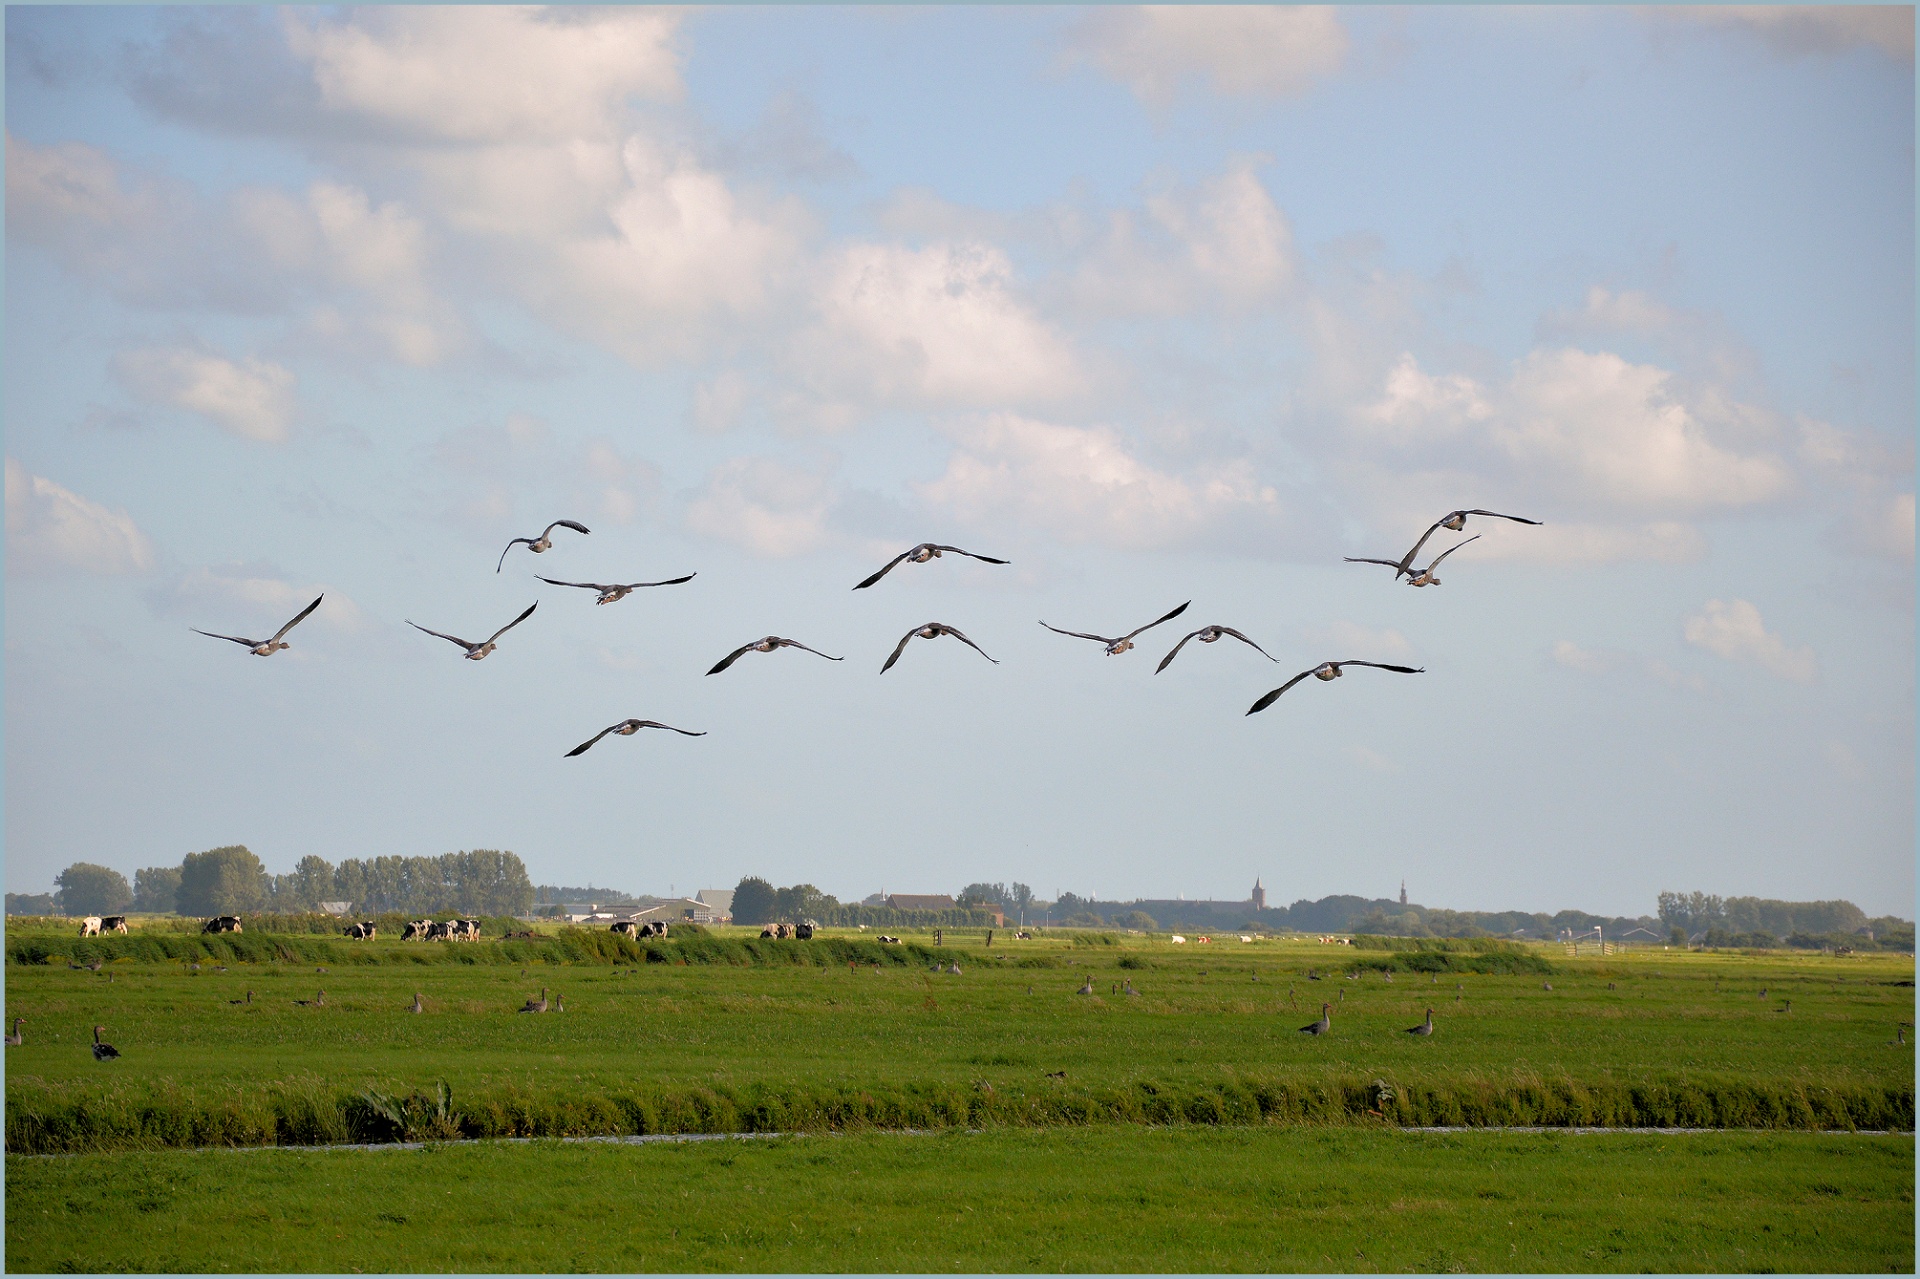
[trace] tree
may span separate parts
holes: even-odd
[[[172,914],[178,910],[177,895],[181,872],[179,867],[150,867],[136,870],[134,881],[134,909],[143,912]]]
[[[839,905],[838,900],[809,884],[800,884],[777,890],[774,909],[770,918],[794,922],[809,918],[818,918]],[[735,901],[736,920],[738,920],[738,897]]]
[[[1722,922],[1725,918],[1725,908],[1721,898],[1696,891],[1690,894],[1663,892],[1658,895],[1658,910],[1661,921],[1671,926],[1683,927],[1690,934],[1704,930]]]
[[[187,855],[183,860],[177,893],[178,909],[184,914],[205,915],[234,914],[259,910],[266,901],[265,871],[257,857],[243,845],[223,847]]]
[[[738,882],[732,902],[732,915],[736,924],[762,924],[773,921],[778,905],[778,895],[772,885],[764,879],[749,875]]]
[[[956,899],[956,904],[963,908],[970,909],[980,906],[998,906],[1003,908],[1009,903],[1010,895],[1005,884],[999,883],[973,883],[966,886]]]
[[[1016,882],[1011,885],[1009,901],[1018,910],[1021,922],[1025,923],[1025,915],[1034,898],[1033,892],[1029,886],[1023,883]]]
[[[55,877],[56,895],[61,911],[71,915],[97,915],[123,912],[129,908],[133,899],[132,891],[125,877],[113,869],[78,861]]]
[[[1131,929],[1151,932],[1157,928],[1157,922],[1149,915],[1143,911],[1136,909],[1117,921],[1119,925]]]
[[[335,874],[334,866],[317,855],[310,854],[300,859],[291,875],[287,877],[291,882],[286,888],[289,906],[294,909],[312,911],[324,900],[338,900],[333,897]]]

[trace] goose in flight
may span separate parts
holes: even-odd
[[[1478,540],[1480,535],[1475,535],[1449,548],[1436,557],[1426,568],[1415,572],[1408,561],[1393,561],[1369,558],[1345,557],[1346,562],[1372,563],[1396,568],[1396,579],[1403,573],[1407,574],[1407,585],[1418,587],[1442,584],[1440,579],[1434,575],[1439,563],[1459,549],[1474,540]]]
[[[736,649],[707,672],[708,676],[722,672],[749,651],[770,652],[783,647],[795,647],[835,661],[845,660],[840,657],[832,657],[811,648],[795,640],[770,635]]]
[[[562,519],[548,525],[538,538],[517,538],[511,540],[503,551],[496,569],[498,574],[503,566],[505,554],[516,544],[526,544],[533,553],[543,553],[552,547],[551,532],[558,527],[565,527],[583,534],[589,534],[590,530],[583,525],[571,520]]]
[[[317,598],[267,640],[257,640],[202,631],[192,628],[196,633],[237,643],[247,648],[255,655],[264,657],[271,656],[274,652],[292,647],[282,639],[291,629],[313,613],[324,598],[324,594]]]
[[[1192,633],[1185,637],[1164,657],[1156,668],[1156,674],[1165,669],[1189,641],[1195,640],[1209,644],[1214,643],[1224,636],[1231,636],[1251,646],[1273,661],[1277,661],[1256,643],[1241,633],[1229,627],[1210,625]]]
[[[1468,516],[1499,518],[1530,525],[1539,525],[1542,521],[1477,509],[1453,511],[1434,523],[1396,565],[1397,574],[1410,572],[1410,565],[1421,549],[1434,532],[1443,528],[1455,532],[1463,531]]]
[[[465,657],[470,660],[482,660],[496,649],[499,637],[519,624],[534,612],[537,607],[537,601],[513,621],[494,633],[485,642],[477,644],[420,626],[408,620],[408,624],[430,635],[450,641],[466,649]]]
[[[600,593],[595,603],[601,605],[617,602],[636,589],[685,583],[698,574],[694,573],[673,579],[656,582],[639,582],[628,584],[604,584],[560,581],[536,575],[538,580],[555,585],[595,590]]]
[[[642,728],[658,728],[692,736],[706,735],[705,731],[696,732],[688,730],[682,730],[656,721],[636,719],[628,719],[604,729],[590,739],[566,753],[566,758],[582,754],[608,734],[631,736]]]
[[[1307,671],[1301,672],[1279,688],[1271,691],[1256,701],[1246,714],[1250,715],[1265,709],[1292,687],[1310,676],[1328,682],[1342,676],[1344,666],[1367,666],[1402,673],[1424,673],[1424,668],[1412,668],[1396,665],[1349,659],[1344,661],[1324,663]]]
[[[951,635],[974,649],[991,662],[999,663],[957,629],[939,622],[929,622],[913,629],[903,636],[881,669],[883,674],[895,664],[909,641],[913,638],[933,639],[943,635]]]
[[[1118,655],[1134,647],[1133,638],[1146,630],[1172,619],[1185,611],[1190,604],[1189,600],[1155,621],[1140,627],[1122,637],[1112,638],[1085,633],[1073,632],[1055,628],[1041,620],[1040,624],[1045,628],[1064,635],[1094,640],[1105,645],[1107,656]]]
[[[871,587],[902,562],[925,563],[948,552],[970,557],[987,563],[1005,565],[1009,561],[966,551],[958,547],[928,543],[922,543],[897,556],[876,572],[852,588],[856,590]]]

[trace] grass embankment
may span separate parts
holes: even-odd
[[[28,1018],[26,1046],[8,1050],[7,1148],[15,1152],[222,1144],[308,1144],[414,1136],[548,1136],[622,1133],[1097,1124],[1493,1124],[1912,1129],[1912,1056],[1891,1044],[1895,1022],[1912,1019],[1911,959],[1657,954],[1626,959],[1552,959],[1551,991],[1538,973],[1384,970],[1365,961],[1516,968],[1546,963],[1537,951],[1343,953],[1310,944],[1088,946],[1055,936],[1017,944],[948,934],[946,946],[885,947],[849,936],[798,943],[710,935],[639,944],[607,933],[569,932],[538,941],[447,945],[270,937],[9,937],[8,1012]],[[98,973],[20,960],[81,944],[124,949]],[[148,944],[235,944],[223,963],[146,959]],[[566,1013],[524,1017],[513,1010],[543,986],[566,1000]],[[85,1046],[97,1021],[125,1056],[96,1064]],[[1324,999],[1335,1007],[1330,1036],[1298,1035]],[[1401,1034],[1431,1004],[1439,1027],[1430,1040]],[[322,945],[345,958],[321,963],[276,947]],[[962,975],[929,971],[933,961],[962,961]],[[428,1013],[405,1012],[417,990]]]
[[[1413,1134],[1354,1129],[1113,1129],[925,1135],[866,1135],[669,1146],[469,1145],[398,1151],[167,1152],[7,1160],[7,1259],[14,1272],[87,1271],[973,1271],[1912,1271],[1914,1252],[1912,1139],[1805,1134],[1577,1135]]]

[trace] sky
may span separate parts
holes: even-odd
[[[1914,72],[1912,8],[253,8],[8,7],[5,19],[5,871],[10,890],[42,891],[76,859],[132,871],[237,842],[282,872],[299,860],[512,849],[537,881],[683,893],[756,875],[854,898],[999,880],[1111,899],[1397,893],[1433,907],[1651,913],[1660,890],[1827,900],[1910,916],[1914,897]],[[1348,556],[1399,558],[1438,517],[1469,507],[1542,521],[1470,520],[1436,587],[1413,589]],[[1245,708],[1301,670],[1347,658],[1423,668],[1304,682],[1257,716]],[[852,584],[922,540],[1011,561],[905,563],[868,591]],[[1114,636],[1192,603],[1121,656],[1038,625]],[[262,637],[325,594],[270,659],[193,631]],[[691,574],[612,604],[541,581],[649,581]],[[481,663],[406,623],[480,640],[539,602]],[[955,625],[981,648],[918,639],[881,675],[898,637],[926,620]],[[565,751],[629,716],[707,733],[610,736],[577,758]],[[1272,656],[1227,638],[1154,666],[1189,630],[1230,625]],[[767,633],[823,651],[754,652],[710,678],[716,660]],[[565,517],[548,553],[501,548]]]

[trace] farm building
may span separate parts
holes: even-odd
[[[712,922],[720,923],[731,922],[732,914],[732,902],[735,890],[715,889],[702,889],[695,895],[695,899],[707,906],[712,915]]]
[[[945,894],[927,895],[901,894],[888,894],[884,903],[891,909],[902,911],[942,911],[955,909],[956,903],[953,897]]]

